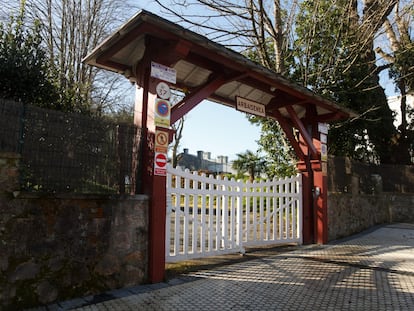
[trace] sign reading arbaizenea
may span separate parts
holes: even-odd
[[[245,112],[251,114],[265,117],[266,115],[265,109],[265,105],[237,96],[236,99],[236,108],[237,110]]]

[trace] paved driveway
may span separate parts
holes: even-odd
[[[209,270],[195,272],[160,284],[141,286],[110,292],[105,295],[83,298],[60,303],[53,306],[48,306],[48,310],[130,310],[251,310],[406,310],[414,310],[414,225],[404,224],[395,224],[379,227],[333,244],[318,246],[303,246],[294,251],[233,264]]]

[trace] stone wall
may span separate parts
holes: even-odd
[[[352,235],[379,224],[398,222],[414,223],[414,166],[383,165],[379,166],[357,163],[345,158],[329,158],[328,167],[328,237],[330,241]]]
[[[0,193],[11,193],[19,189],[18,168],[20,156],[14,153],[0,152]]]
[[[362,231],[375,225],[389,222],[390,217],[389,206],[388,202],[378,196],[362,195],[353,196],[352,194],[340,193],[328,193],[328,239],[329,241],[348,236]]]
[[[412,194],[390,194],[386,195],[389,203],[392,208],[390,208],[390,217],[389,222],[399,222],[414,223],[414,193]]]
[[[46,304],[60,300],[100,293],[106,290],[139,284],[147,282],[148,216],[148,199],[144,196],[102,196],[69,194],[63,195],[46,195],[19,193],[16,181],[17,173],[18,157],[0,154],[0,250],[0,310],[14,310]]]
[[[414,223],[414,194],[384,193],[369,195],[361,194],[355,195],[343,193],[328,193],[328,240],[333,240],[349,236],[379,224],[398,222],[405,223]]]

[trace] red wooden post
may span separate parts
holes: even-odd
[[[142,187],[143,193],[149,195],[149,233],[148,266],[149,281],[152,283],[157,283],[164,280],[165,270],[165,238],[166,202],[166,176],[162,176],[154,175],[154,138],[155,136],[153,132],[148,132],[147,139],[147,143],[143,150],[143,166]]]
[[[328,223],[327,200],[328,193],[326,171],[326,165],[321,158],[321,148],[320,135],[317,123],[313,122],[311,130],[312,139],[305,140],[300,136],[300,146],[307,146],[311,143],[317,156],[312,155],[310,148],[305,148],[304,152],[306,155],[304,161],[300,161],[297,166],[302,173],[303,177],[303,244],[318,243],[323,244],[328,242]],[[305,130],[301,131],[306,134]]]
[[[301,170],[302,174],[303,181],[302,185],[303,205],[303,221],[302,225],[303,233],[303,244],[312,244],[314,241],[314,217],[313,213],[312,190],[312,173],[303,168],[299,168]],[[302,163],[298,166],[302,167]]]
[[[314,172],[314,183],[315,189],[319,189],[319,193],[315,193],[315,201],[314,205],[315,213],[315,227],[316,243],[320,244],[324,244],[328,242],[328,222],[327,199],[327,176],[325,176],[324,169],[320,170]]]
[[[313,174],[314,194],[313,192],[314,200],[314,215],[315,237],[315,242],[319,244],[324,244],[328,242],[328,210],[327,202],[328,198],[327,175],[327,165],[325,157],[328,155],[323,156],[322,147],[323,143],[326,149],[326,138],[322,144],[321,140],[321,136],[327,136],[327,127],[322,124],[320,129],[319,124],[314,124],[313,129],[313,142],[318,152],[318,159],[313,166]]]
[[[142,139],[144,140],[140,147],[141,159],[140,168],[141,166],[140,186],[136,193],[148,194],[149,200],[149,234],[148,257],[148,274],[150,283],[157,283],[164,280],[165,272],[165,231],[166,209],[166,176],[154,175],[155,137],[155,129],[154,108],[156,96],[154,93],[156,80],[150,77],[149,63],[141,77],[140,75],[142,88],[137,88],[134,123],[142,128]]]

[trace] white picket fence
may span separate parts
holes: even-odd
[[[167,207],[166,230],[166,262],[173,262],[189,259],[229,253],[244,252],[246,246],[253,247],[269,244],[294,243],[302,244],[302,179],[301,174],[291,178],[263,182],[253,183],[217,178],[212,176],[200,175],[196,172],[192,173],[187,170],[175,169],[169,166],[167,170]]]

